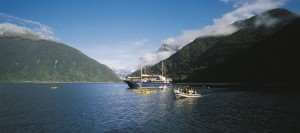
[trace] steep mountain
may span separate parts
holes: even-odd
[[[53,41],[45,40],[41,40],[19,37],[21,36],[5,36],[1,35],[0,38],[0,58],[1,62],[0,67],[0,82],[16,82],[31,81],[68,82],[77,81],[98,82],[119,81],[119,79],[113,71],[105,65],[101,64],[85,55],[81,52],[75,49],[64,44]]]
[[[205,81],[209,81],[248,82],[259,82],[270,83],[274,82],[279,83],[295,83],[299,74],[299,69],[300,65],[297,62],[299,56],[300,56],[299,52],[300,48],[299,44],[300,24],[300,18],[294,20],[289,24],[285,26],[280,30],[271,36],[263,40],[253,44],[253,46],[247,49],[241,50],[231,56],[227,61],[220,64],[214,64],[202,71],[198,70],[193,72],[186,80],[190,82]]]
[[[288,67],[295,68],[291,66],[286,66],[286,64],[290,65],[294,64],[297,56],[292,56],[290,52],[298,48],[297,45],[287,44],[292,43],[290,40],[297,42],[294,32],[300,34],[297,31],[299,27],[299,16],[284,9],[274,9],[244,20],[232,24],[240,29],[231,35],[202,37],[196,39],[192,42],[184,47],[167,59],[165,61],[168,76],[179,82],[221,81],[239,81],[278,82],[287,80],[288,78],[286,74],[289,71],[294,71],[297,69],[290,70],[286,70]],[[148,67],[146,69],[152,73],[160,73],[160,63],[153,66]],[[276,75],[279,71],[280,74]],[[278,40],[279,37],[282,40]],[[280,47],[285,50],[281,50]]]

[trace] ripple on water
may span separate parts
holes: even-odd
[[[297,105],[300,98],[295,94],[286,94],[244,91],[204,91],[204,96],[200,98],[194,98],[176,99],[171,90],[167,91],[160,91],[145,95],[141,95],[128,89],[124,84],[62,84],[54,91],[49,89],[49,85],[29,84],[0,84],[0,132],[8,133],[19,132],[31,133],[34,132],[54,132],[58,133],[71,132],[88,132],[93,133],[105,132],[109,133],[124,132],[150,132],[176,133],[189,132],[257,132],[286,132],[299,131],[300,122],[298,121],[300,109]]]

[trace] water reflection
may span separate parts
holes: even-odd
[[[173,89],[171,88],[140,88],[138,89],[127,89],[131,92],[133,92],[138,95],[143,96],[148,96],[159,93],[165,93],[170,91],[171,90]]]
[[[128,90],[132,92],[133,92],[138,95],[143,96],[148,96],[156,93],[160,90],[154,89],[140,88],[142,89],[136,89]]]
[[[171,133],[194,132],[236,132],[241,133],[245,131],[252,132],[291,132],[291,130],[300,131],[299,122],[299,116],[300,108],[297,106],[300,100],[298,94],[292,95],[263,93],[247,91],[217,91],[218,89],[202,89],[201,93],[205,96],[198,98],[176,98],[171,88],[165,89],[152,89],[128,90],[126,84],[62,84],[56,91],[50,90],[49,85],[27,84],[0,85],[0,133],[5,132],[54,132],[58,133],[73,132],[87,132],[91,133],[108,132],[142,132],[149,133],[158,132]]]

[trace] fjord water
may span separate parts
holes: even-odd
[[[289,94],[251,91],[229,90],[216,88],[215,91],[206,91],[202,98],[192,99],[176,99],[171,89],[157,90],[147,93],[142,93],[127,89],[126,84],[107,83],[93,84],[70,83],[66,84],[0,84],[0,133],[12,133],[16,132],[25,133],[45,132],[54,133],[78,133],[97,133],[106,132],[110,133],[127,132],[147,132],[151,133],[156,132],[168,133],[197,132],[205,133],[216,132],[288,132],[299,131],[300,122],[298,121],[300,109],[298,107],[298,102],[300,98],[295,94]],[[51,88],[56,85],[58,88]]]

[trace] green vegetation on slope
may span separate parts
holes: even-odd
[[[39,81],[60,82],[82,81],[93,82],[104,82],[119,81],[119,79],[110,68],[88,57],[79,51],[73,48],[63,44],[52,41],[44,40],[36,40],[26,39],[19,37],[0,37],[0,58],[1,62],[0,67],[0,81],[5,82]]]
[[[295,31],[299,30],[297,26],[298,22],[298,16],[284,9],[274,9],[257,16],[252,17],[248,19],[234,23],[234,25],[240,29],[238,31],[230,35],[225,36],[205,37],[198,38],[164,61],[166,63],[168,76],[172,78],[177,82],[188,82],[215,81],[249,82],[253,81],[262,82],[283,82],[287,81],[288,77],[285,73],[289,71],[287,64],[290,65],[294,64],[296,56],[290,56],[289,51],[294,50],[296,45],[286,45],[292,39],[297,42],[296,38],[292,38]],[[160,63],[156,64],[156,65],[147,67],[147,71],[151,73],[160,73]],[[282,41],[275,40],[281,36]],[[281,52],[280,47],[284,48],[286,50]],[[279,70],[281,74],[276,75]],[[132,74],[135,75],[139,73],[137,72]],[[292,24],[294,28],[290,28]],[[271,21],[275,23],[268,23]],[[276,59],[282,59],[279,61]],[[284,62],[281,60],[287,60]]]
[[[231,57],[228,61],[218,65],[214,65],[203,71],[195,71],[186,81],[228,81],[251,82],[259,82],[270,83],[274,82],[279,83],[295,83],[299,74],[299,63],[297,63],[300,48],[299,44],[300,26],[300,18],[294,20],[289,24],[273,35],[267,38],[263,41],[258,42],[251,48],[240,51],[236,54]]]

